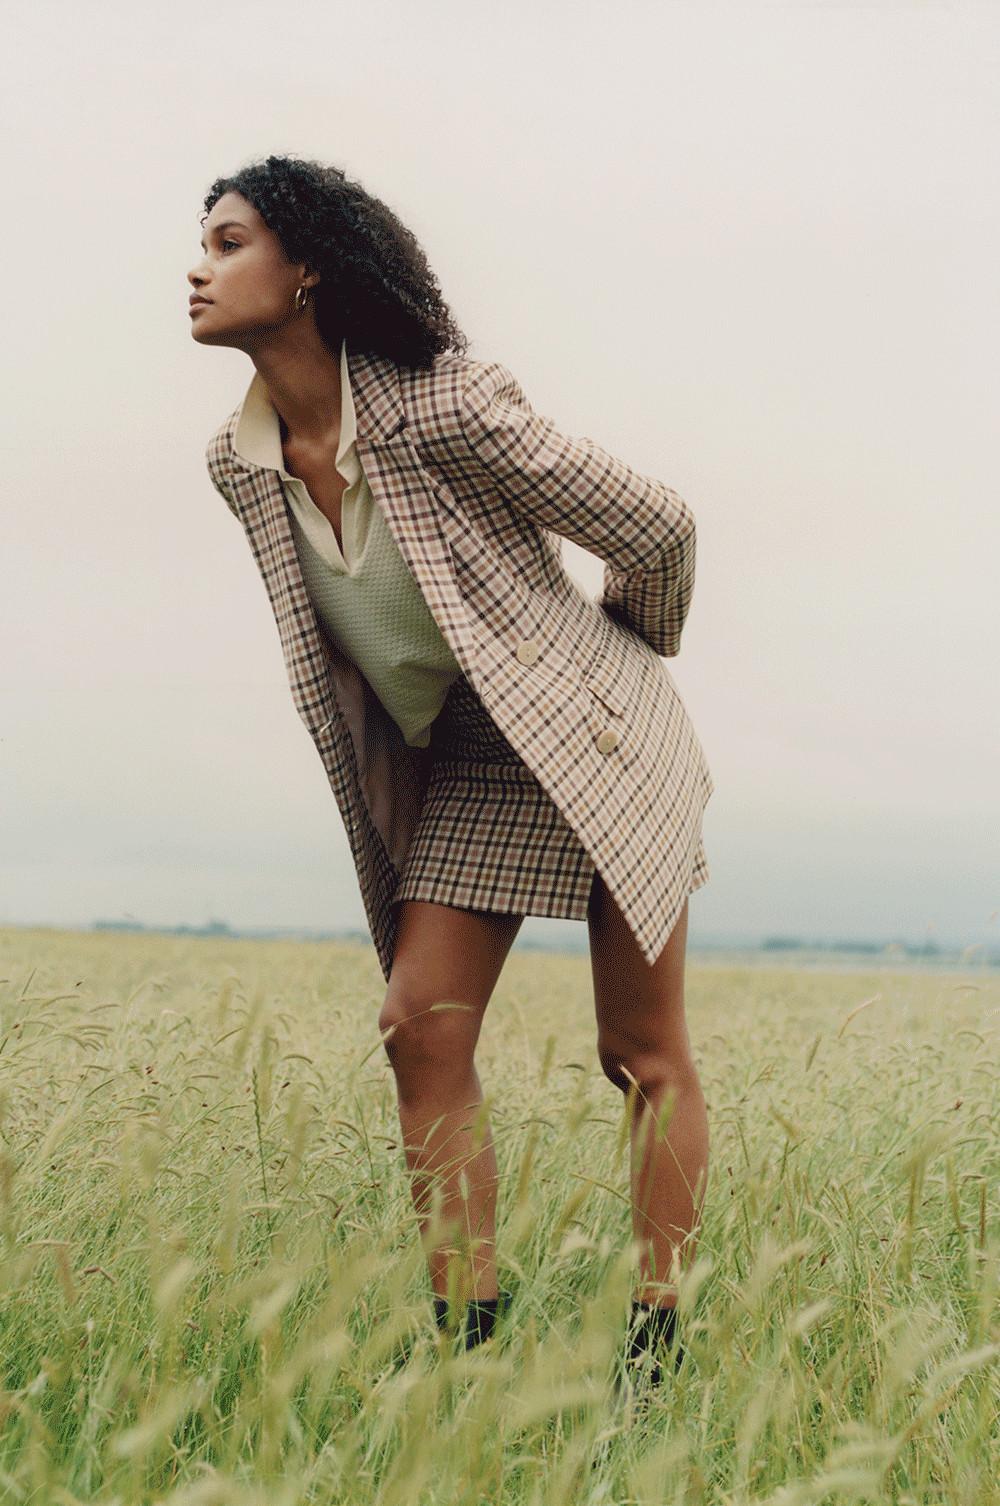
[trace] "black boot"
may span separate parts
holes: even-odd
[[[435,1295],[433,1300],[434,1304],[435,1318],[438,1329],[443,1331],[447,1329],[449,1325],[449,1306],[447,1298]]]
[[[474,1299],[466,1304],[463,1338],[464,1346],[468,1351],[492,1336],[497,1320],[505,1315],[512,1301],[513,1293],[500,1286],[497,1299]],[[439,1330],[446,1331],[450,1326],[450,1316],[447,1298],[434,1296],[435,1319]]]
[[[626,1366],[633,1375],[642,1366],[644,1357],[648,1354],[650,1359],[649,1378],[651,1384],[658,1385],[663,1379],[663,1366],[672,1360],[673,1370],[678,1371],[684,1358],[684,1351],[676,1334],[677,1314],[675,1306],[665,1307],[632,1300],[629,1328],[629,1342]]]
[[[511,1305],[513,1293],[501,1287],[498,1290],[498,1297],[493,1299],[475,1299],[467,1304],[464,1337],[466,1350],[471,1350],[493,1335],[497,1320],[503,1317]]]

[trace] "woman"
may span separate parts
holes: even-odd
[[[319,751],[344,818],[387,990],[379,1021],[397,1086],[400,1122],[440,1326],[462,1324],[467,1348],[489,1336],[512,1295],[498,1286],[495,1247],[496,1162],[489,1130],[473,1130],[482,1096],[473,1056],[484,1012],[525,913],[587,919],[601,1063],[611,1081],[631,1095],[633,1224],[642,1255],[627,1352],[656,1379],[668,1349],[677,1365],[684,1353],[674,1332],[676,1277],[692,1251],[709,1156],[706,1111],[685,1025],[683,989],[688,894],[708,880],[700,818],[713,786],[704,754],[661,656],[676,655],[694,580],[694,518],[675,492],[535,413],[507,368],[471,358],[418,242],[386,205],[333,166],[273,155],[213,184],[204,201],[202,259],[189,273],[193,339],[246,351],[256,371],[244,399],[208,442],[209,475],[245,529],[275,612],[295,704]],[[591,602],[562,567],[557,534],[572,538],[606,560],[603,595]],[[654,1122],[669,1096],[674,1105],[666,1130]]]

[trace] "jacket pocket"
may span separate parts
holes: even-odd
[[[605,707],[617,715],[623,715],[626,709],[627,697],[627,687],[622,674],[614,659],[610,658],[605,650],[583,666],[582,673],[584,682],[590,692],[599,698]]]

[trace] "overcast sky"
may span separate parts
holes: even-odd
[[[96,917],[242,925],[365,925],[342,821],[315,750],[291,700],[272,612],[246,539],[203,469],[206,439],[241,399],[254,370],[243,353],[198,346],[190,334],[187,272],[198,262],[202,198],[214,177],[275,150],[335,162],[387,201],[419,236],[476,357],[504,361],[538,410],[679,490],[698,520],[698,580],[680,655],[668,665],[696,724],[717,784],[703,828],[712,877],[691,899],[690,936],[772,933],[974,941],[1000,939],[996,401],[1000,6],[961,3],[607,4],[330,3],[56,4],[9,7],[1,108],[7,131],[5,271],[0,739],[0,922],[87,924]],[[601,563],[566,543],[569,568],[596,593]]]

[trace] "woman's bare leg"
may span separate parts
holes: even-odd
[[[706,1107],[690,1045],[684,1010],[684,974],[688,911],[687,901],[662,952],[652,965],[646,962],[628,926],[599,875],[595,873],[588,918],[598,1032],[598,1052],[604,1072],[626,1095],[631,1084],[621,1069],[625,1067],[638,1084],[631,1130],[633,1229],[641,1250],[640,1283],[633,1299],[665,1307],[676,1305],[676,1278],[693,1257],[708,1168],[709,1134]],[[657,1117],[662,1109],[668,1123],[657,1129]]]
[[[458,1251],[458,1300],[498,1296],[495,1225],[497,1168],[489,1122],[482,1110],[482,1089],[473,1061],[485,1008],[524,917],[407,900],[401,903],[397,944],[379,1024],[396,1081],[400,1122],[412,1193],[434,1294],[448,1296],[448,1264]],[[442,1189],[441,1226],[432,1228],[431,1211],[434,1185]],[[459,1001],[465,1008],[433,1011],[430,1006],[442,1001]]]

